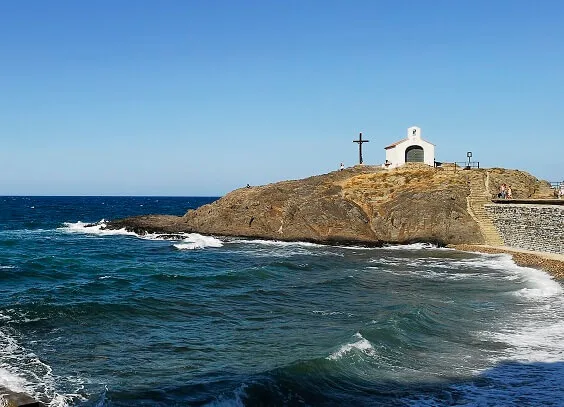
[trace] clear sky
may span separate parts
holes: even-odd
[[[363,146],[365,164],[381,164],[385,159],[384,147],[405,137],[408,126],[420,126],[425,139],[435,144],[437,161],[465,161],[468,150],[482,166],[522,169],[544,180],[561,181],[564,177],[564,1],[543,0],[396,0],[382,1],[282,0],[278,1],[114,0],[21,0],[0,2],[0,195],[221,195],[247,184],[256,185],[326,173],[358,162],[358,147],[352,142],[360,132],[371,141]]]

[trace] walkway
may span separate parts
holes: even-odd
[[[485,204],[491,203],[491,197],[488,189],[489,173],[481,171],[468,171],[467,178],[470,189],[470,194],[467,198],[467,207],[470,214],[479,226],[486,245],[497,246],[503,246],[504,242],[502,238],[493,223],[486,214],[484,207]]]

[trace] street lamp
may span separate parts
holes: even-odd
[[[469,169],[470,167],[470,160],[472,156],[472,152],[467,152],[468,162],[467,168]]]

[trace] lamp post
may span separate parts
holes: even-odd
[[[472,156],[472,152],[467,152],[468,161],[467,168],[468,169],[470,169],[470,160]]]

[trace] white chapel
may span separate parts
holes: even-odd
[[[435,156],[435,145],[421,138],[421,128],[414,126],[407,129],[407,138],[403,139],[385,147],[386,153],[386,162],[384,165],[385,168],[395,168],[410,162],[415,162],[424,163],[431,166],[434,166]]]

